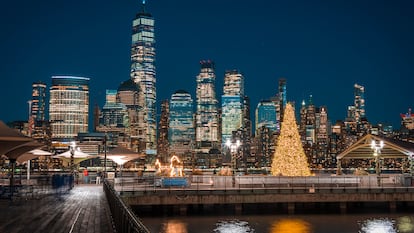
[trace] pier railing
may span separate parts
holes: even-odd
[[[107,198],[114,223],[117,232],[127,233],[131,232],[146,233],[150,232],[127,205],[123,201],[122,199],[109,183],[106,179],[103,186]]]
[[[120,193],[127,192],[131,192],[149,191],[153,192],[176,189],[192,191],[203,190],[219,190],[230,191],[234,190],[259,189],[263,190],[294,189],[302,189],[306,190],[321,189],[372,189],[395,188],[412,188],[412,177],[400,174],[394,175],[385,174],[380,176],[321,176],[299,177],[267,176],[258,176],[252,175],[248,176],[222,176],[196,175],[185,177],[160,177],[154,176],[142,177],[121,177],[113,179],[113,186],[116,191]]]

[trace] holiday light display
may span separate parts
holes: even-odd
[[[293,106],[289,103],[285,106],[285,110],[282,124],[281,125],[281,132],[277,142],[277,146],[274,155],[271,169],[272,175],[293,176],[310,176],[311,174],[305,153],[303,149],[298,130],[295,118]]]

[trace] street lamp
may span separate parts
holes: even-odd
[[[371,143],[371,148],[373,151],[373,155],[375,159],[376,167],[376,172],[378,185],[380,185],[380,158],[381,150],[382,150],[384,146],[384,142],[382,140],[378,143],[374,140],[372,140]]]
[[[76,147],[76,143],[75,141],[71,141],[69,146],[70,154],[71,155],[70,158],[70,166],[71,172],[74,172],[74,156]]]
[[[237,164],[235,156],[236,156],[238,152],[238,148],[239,148],[241,144],[240,140],[236,140],[236,142],[234,143],[229,140],[231,139],[227,139],[226,144],[227,148],[229,148],[231,153],[231,164],[234,174],[234,170],[237,169]]]

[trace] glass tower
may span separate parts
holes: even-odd
[[[361,118],[364,118],[365,116],[365,108],[364,87],[360,85],[356,84],[354,86],[354,102],[355,112],[354,114],[355,120],[357,123],[357,124],[361,123]]]
[[[258,132],[260,131],[262,127],[266,127],[267,128],[272,132],[276,132],[278,128],[277,127],[277,116],[275,103],[269,100],[263,100],[258,103],[255,114],[256,122],[255,131]]]
[[[222,143],[226,143],[226,141],[232,139],[232,132],[238,130],[243,127],[243,117],[244,89],[244,76],[239,72],[235,70],[231,71],[226,71],[224,79],[224,83],[222,99]]]
[[[31,110],[31,114],[30,114],[34,121],[44,121],[45,119],[45,115],[46,95],[46,84],[42,82],[36,82],[32,84],[32,97]]]
[[[196,80],[197,84],[196,97],[197,110],[196,108],[196,139],[197,147],[211,147],[215,145],[219,140],[219,135],[218,112],[217,106],[218,102],[216,97],[215,88],[215,83],[214,62],[210,61],[201,61],[201,70]]]
[[[128,125],[129,125],[129,121],[127,108],[124,104],[120,103],[117,102],[117,90],[106,90],[106,100],[105,104],[102,109],[101,115],[101,119],[100,125],[102,125],[106,127],[115,128],[123,128]]]
[[[72,139],[76,137],[79,132],[88,132],[89,100],[89,78],[70,76],[52,76],[52,85],[50,88],[49,119],[51,123],[52,134],[52,138],[59,139]]]
[[[137,132],[139,140],[145,144],[145,150],[147,154],[156,154],[156,80],[155,57],[154,19],[151,14],[145,12],[145,1],[143,1],[142,11],[138,13],[133,21],[131,55],[131,70],[130,77],[137,85],[139,90],[138,95],[138,104],[140,107],[137,114],[138,120]]]
[[[174,93],[171,97],[169,105],[169,118],[168,137],[170,145],[169,152],[173,155],[182,155],[187,154],[191,152],[195,133],[194,129],[193,112],[193,100],[191,96],[187,91],[179,90]]]
[[[278,120],[283,121],[284,109],[287,103],[287,92],[286,87],[287,89],[286,80],[285,78],[280,78],[279,81],[279,89],[278,93],[279,99],[279,105],[280,111],[279,113],[280,119]]]

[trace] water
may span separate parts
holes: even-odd
[[[251,233],[353,233],[414,233],[414,214],[391,214],[387,213],[385,214],[351,214],[341,215],[337,214],[309,215],[247,215],[231,216],[227,215],[205,216],[178,216],[156,217],[145,217],[141,218],[143,222],[151,232],[168,233]]]

